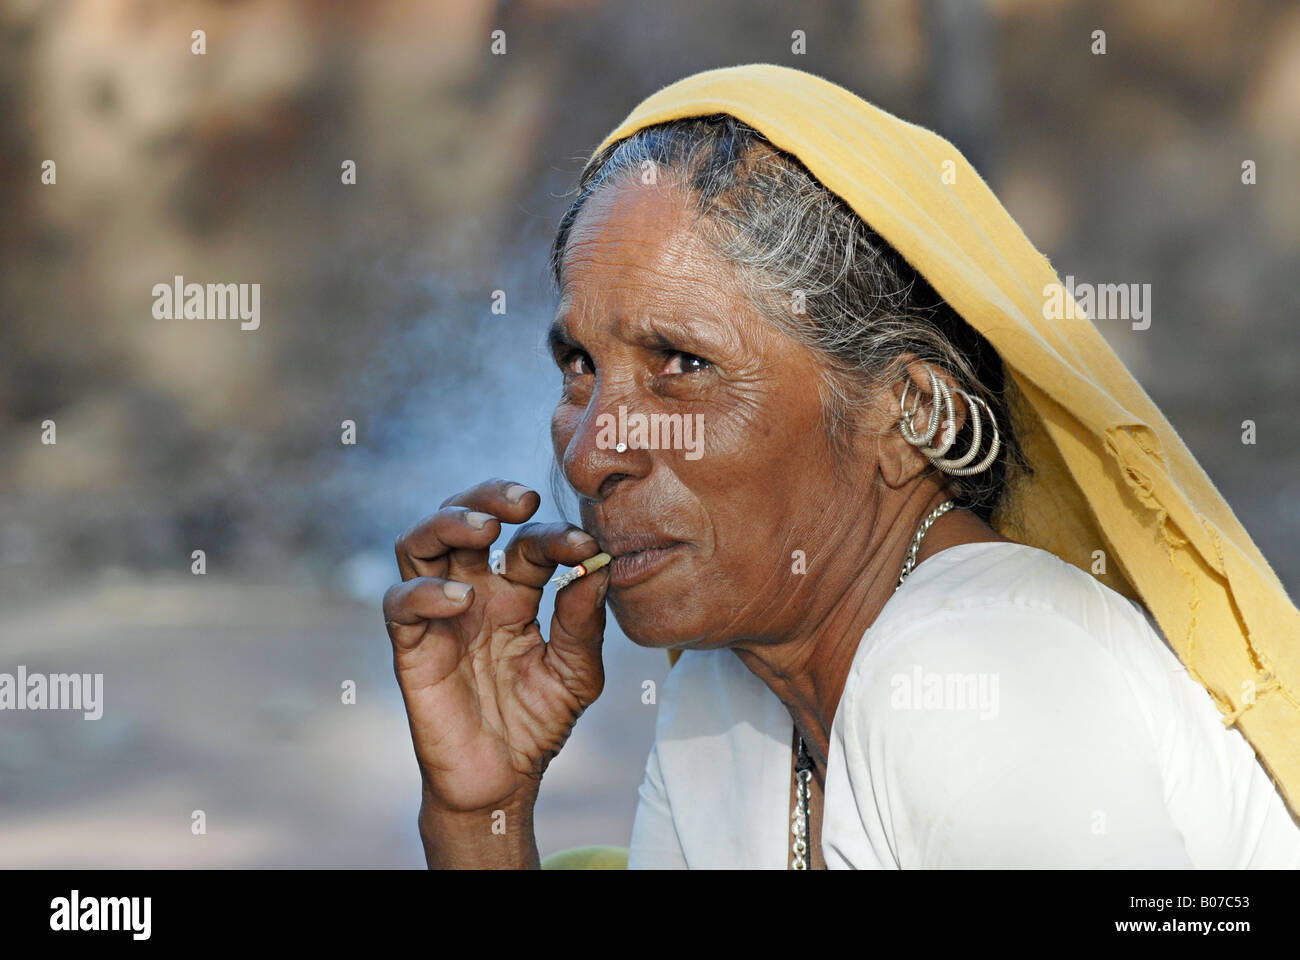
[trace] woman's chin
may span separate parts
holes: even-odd
[[[624,634],[637,646],[655,649],[666,648],[693,643],[708,633],[707,612],[701,611],[698,604],[674,591],[667,591],[662,595],[657,591],[643,590],[627,591],[628,596],[617,596],[612,588],[609,593],[609,608]]]
[[[700,553],[691,544],[678,544],[668,549],[649,550],[632,557],[618,556],[611,565],[611,577],[608,598],[609,608],[627,637],[639,646],[650,648],[663,648],[695,644],[703,637],[711,636],[718,610],[730,608],[730,604],[713,593],[708,577],[700,577]]]

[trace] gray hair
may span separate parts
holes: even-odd
[[[794,156],[776,148],[753,128],[728,114],[681,119],[646,127],[600,151],[583,169],[573,201],[560,223],[549,260],[557,290],[564,286],[564,257],[570,232],[587,198],[603,187],[622,184],[653,170],[657,177],[667,173],[693,204],[701,235],[732,267],[741,288],[760,315],[826,359],[820,390],[829,437],[840,447],[853,436],[857,419],[853,414],[873,388],[901,383],[906,376],[901,357],[909,353],[952,377],[957,385],[987,402],[999,426],[1003,449],[988,470],[970,477],[949,477],[954,499],[988,521],[1001,500],[1011,469],[1029,472],[1012,423],[1011,384],[993,347],[948,305],[918,273],[843,200],[823,186]],[[968,419],[951,450],[967,450],[972,429]]]

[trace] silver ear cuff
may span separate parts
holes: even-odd
[[[928,365],[924,365],[931,380],[933,403],[925,432],[918,433],[912,425],[921,402],[920,391],[910,410],[906,404],[908,392],[912,385],[910,377],[906,380],[900,403],[899,429],[906,441],[917,447],[937,469],[954,476],[968,476],[984,472],[994,462],[1001,446],[1000,436],[996,420],[990,407],[984,400],[959,388],[954,391],[965,399],[972,426],[972,444],[964,456],[955,459],[945,456],[954,443],[956,435],[956,419],[952,392]],[[992,435],[990,447],[984,458],[976,465],[968,466],[978,454],[983,438],[983,419],[980,413],[981,406],[985,412]]]

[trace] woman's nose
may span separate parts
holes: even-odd
[[[594,500],[606,499],[620,483],[641,478],[649,473],[651,466],[650,451],[635,448],[627,440],[627,418],[636,411],[629,403],[626,394],[598,390],[591,398],[565,448],[562,460],[562,469],[571,486],[582,496]]]

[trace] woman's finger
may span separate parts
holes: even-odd
[[[416,645],[426,629],[428,621],[446,619],[463,613],[473,603],[473,589],[469,584],[433,577],[417,577],[392,586],[384,595],[383,610],[389,634],[395,645],[405,648]]]
[[[548,582],[559,564],[573,566],[599,553],[599,547],[595,539],[581,529],[566,523],[528,523],[516,532],[506,549],[503,575],[512,582],[540,589]]]
[[[601,652],[606,617],[605,598],[609,583],[610,572],[608,566],[578,580],[557,593],[547,649],[547,658],[553,658],[554,668],[564,676],[570,689],[582,695],[584,708],[598,696],[603,685],[603,667]]]
[[[453,550],[462,550],[481,555],[461,558],[468,566],[479,560],[486,565],[488,548],[500,533],[500,521],[489,513],[473,510],[463,506],[451,506],[443,508],[421,521],[400,537],[395,546],[399,568],[405,580],[420,576],[436,576],[445,572],[445,568],[431,565],[432,561],[441,560]]]
[[[443,503],[443,507],[458,506],[491,514],[508,523],[514,524],[523,523],[535,513],[541,502],[540,495],[526,486],[509,480],[495,479],[486,481],[450,497]]]
[[[494,478],[449,497],[437,511],[398,538],[395,548],[399,570],[405,580],[420,576],[436,576],[447,572],[439,560],[453,549],[484,550],[482,556],[467,558],[473,563],[486,563],[487,548],[500,532],[499,522],[522,523],[534,514],[540,505],[540,496],[523,484]],[[455,525],[443,526],[458,514],[462,524],[469,523],[479,535],[471,535],[466,543],[460,535],[465,531]],[[496,523],[482,521],[482,514],[490,515]],[[453,539],[449,542],[442,534],[448,534]]]

